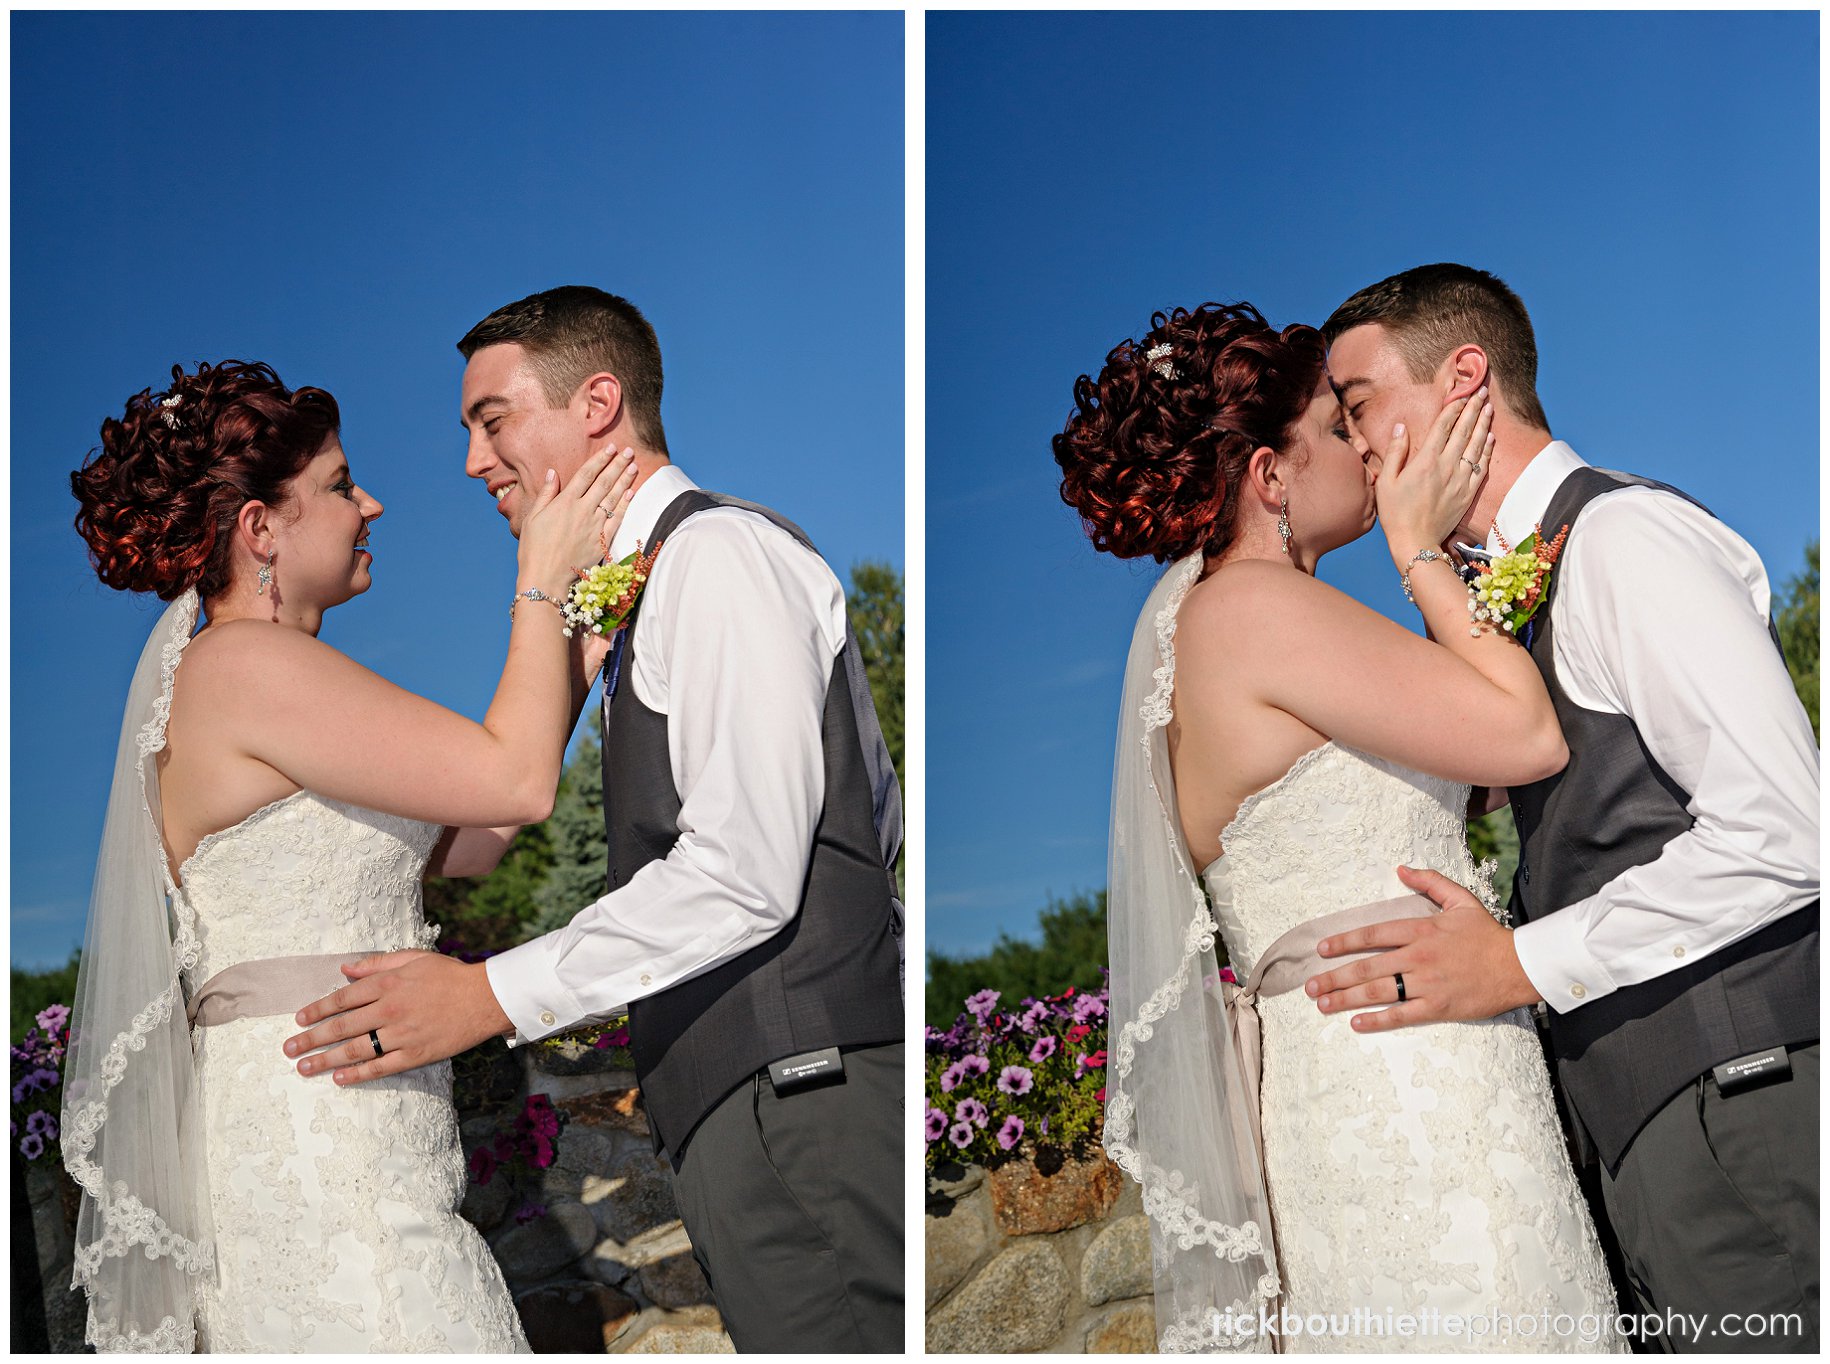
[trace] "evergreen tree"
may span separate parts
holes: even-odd
[[[1468,832],[1470,852],[1476,863],[1492,858],[1500,864],[1492,882],[1502,907],[1509,901],[1513,879],[1518,865],[1520,848],[1516,825],[1509,805],[1470,822]]]
[[[1809,718],[1815,735],[1821,736],[1819,716],[1821,655],[1819,606],[1820,586],[1819,565],[1820,543],[1814,539],[1806,546],[1806,571],[1791,578],[1774,603],[1774,623],[1779,634],[1788,670],[1800,700]]]
[[[904,779],[904,605],[902,576],[887,563],[869,561],[856,564],[851,571],[852,589],[847,595],[848,613],[865,666],[877,715],[899,782]]]
[[[455,940],[465,952],[500,950],[523,940],[524,927],[537,913],[535,894],[554,858],[547,824],[525,826],[518,832],[497,868],[482,877],[428,879],[423,890],[426,918],[441,925],[441,940]]]
[[[532,894],[536,910],[520,935],[525,940],[567,925],[578,910],[605,894],[607,861],[604,824],[601,754],[601,717],[595,706],[589,710],[587,735],[580,741],[578,752],[565,769],[552,815],[545,825],[550,841],[551,861],[543,881]]]
[[[979,957],[953,957],[931,950],[927,960],[926,1021],[943,1028],[952,1024],[968,996],[986,988],[999,990],[1005,1002],[1014,1003],[1027,996],[1058,995],[1071,986],[1081,990],[1097,989],[1105,982],[1102,973],[1108,962],[1106,891],[1080,894],[1066,900],[1054,899],[1039,913],[1040,943],[1001,934],[991,951]]]

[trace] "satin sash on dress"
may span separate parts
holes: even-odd
[[[300,1008],[351,982],[338,969],[343,965],[367,959],[376,952],[359,952],[336,954],[304,955],[244,961],[210,976],[187,1005],[187,1018],[192,1026],[212,1026],[247,1018],[297,1013]]]
[[[1239,985],[1223,982],[1223,998],[1233,1042],[1241,1061],[1252,1132],[1262,1168],[1263,1144],[1260,1099],[1262,1072],[1261,1024],[1257,1010],[1257,1001],[1301,988],[1310,977],[1369,956],[1378,955],[1378,951],[1351,953],[1324,959],[1317,954],[1316,946],[1323,938],[1364,926],[1393,920],[1425,917],[1440,912],[1435,904],[1422,895],[1413,894],[1356,906],[1303,922],[1276,939],[1259,959],[1247,980]]]

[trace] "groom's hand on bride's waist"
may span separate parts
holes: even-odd
[[[494,997],[483,964],[467,964],[435,952],[401,951],[376,955],[342,968],[351,983],[301,1009],[294,1019],[306,1029],[283,1044],[301,1074],[314,1076],[328,1073],[338,1085],[361,1083],[449,1058],[495,1036],[512,1033],[514,1027]]]
[[[1424,1023],[1483,1020],[1541,999],[1520,965],[1510,930],[1497,923],[1473,894],[1438,872],[1399,867],[1399,876],[1406,886],[1437,904],[1441,913],[1375,924],[1324,938],[1316,950],[1324,957],[1377,953],[1311,978],[1304,988],[1322,1012],[1331,1014],[1374,1006],[1378,1011],[1356,1014],[1350,1022],[1356,1031],[1371,1032]]]

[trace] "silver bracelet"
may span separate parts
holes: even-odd
[[[1437,549],[1423,549],[1413,556],[1401,573],[1401,584],[1406,601],[1415,604],[1415,599],[1412,591],[1410,577],[1411,569],[1420,562],[1446,561],[1445,556]]]
[[[521,599],[546,602],[553,605],[558,609],[564,610],[559,600],[547,594],[537,586],[520,592],[512,601],[510,610],[511,622],[515,619],[515,611]]]

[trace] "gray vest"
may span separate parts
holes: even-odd
[[[892,870],[901,842],[900,795],[871,701],[855,639],[848,634],[846,649],[834,663],[822,714],[825,796],[797,913],[785,928],[759,945],[701,975],[629,1005],[630,1046],[658,1152],[668,1153],[676,1164],[695,1126],[720,1100],[771,1062],[806,1051],[895,1041],[903,1036],[900,960],[901,907]],[[673,783],[665,716],[645,707],[628,681],[635,663],[635,623],[622,633],[605,673],[603,766],[609,889],[616,890],[650,862],[667,857],[679,835],[680,796]],[[662,545],[687,517],[715,506],[739,506],[763,515],[811,548],[804,532],[765,508],[693,489],[670,502],[651,532],[650,543]]]
[[[1818,1037],[1818,907],[1815,902],[1716,952],[1649,981],[1625,987],[1567,1012],[1550,1011],[1550,1046],[1580,1133],[1613,1171],[1642,1126],[1681,1089],[1723,1061],[1772,1046],[1802,1044]],[[1689,796],[1653,759],[1631,718],[1579,707],[1562,689],[1556,672],[1554,642],[1559,575],[1553,572],[1527,642],[1542,674],[1570,749],[1569,765],[1553,777],[1510,791],[1522,849],[1511,902],[1515,922],[1526,922],[1588,897],[1626,869],[1656,860],[1667,843],[1692,827]],[[1649,480],[1583,467],[1561,483],[1541,522],[1547,538],[1567,524],[1574,538],[1582,510],[1596,495],[1636,484],[1685,495]],[[1681,657],[1682,610],[1673,616],[1674,656]]]

